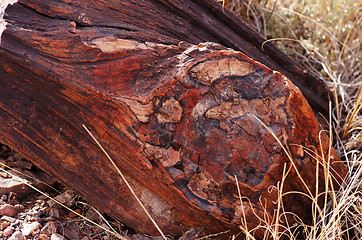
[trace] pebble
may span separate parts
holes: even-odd
[[[8,240],[23,240],[24,238],[24,237],[21,231],[15,231]]]
[[[149,238],[143,235],[139,234],[134,234],[133,236],[132,234],[131,240],[149,240]]]
[[[33,232],[41,227],[39,223],[36,220],[35,222],[27,223],[23,223],[22,228],[22,232],[24,236],[28,236],[29,235]]]
[[[38,211],[40,212],[35,213],[33,217],[33,218],[37,220],[41,218],[44,218],[46,216],[46,212],[42,211]]]
[[[201,234],[202,236],[202,229],[192,228],[190,229],[183,234],[179,239],[180,240],[196,239],[200,237]]]
[[[18,161],[22,160],[23,159],[25,158],[19,153],[15,153],[14,155],[14,159]]]
[[[59,224],[55,222],[47,222],[41,230],[41,232],[42,234],[49,235],[49,236],[54,233],[56,233],[57,229],[57,227]]]
[[[15,207],[9,204],[5,204],[0,207],[0,215],[4,215],[8,216],[13,217],[18,213]]]
[[[48,212],[49,217],[56,218],[54,219],[60,218],[60,213],[58,208],[52,208],[49,212],[49,214]]]
[[[50,240],[50,236],[49,238],[48,236],[44,234],[40,234],[39,236],[39,240]]]
[[[78,226],[76,222],[68,222],[64,227],[63,225],[64,233],[63,231],[64,236],[68,238],[69,239],[79,239],[80,235]]]
[[[21,204],[17,204],[13,206],[18,210],[16,211],[21,212],[25,210],[25,207]]]
[[[69,218],[74,218],[79,216],[80,215],[77,215],[82,213],[82,210],[78,208],[79,209],[75,209],[74,212],[71,212],[68,214]],[[77,212],[78,214],[76,214]]]
[[[11,204],[12,204],[12,203],[17,201],[17,193],[13,192],[10,192],[8,195],[8,203]]]
[[[30,162],[22,160],[20,160],[16,161],[13,165],[12,163],[12,167],[18,167],[24,169],[28,169],[28,170],[32,168],[33,164]]]
[[[10,226],[14,228],[15,228],[19,225],[18,220],[14,223],[11,223]]]
[[[0,150],[1,153],[5,153],[11,150],[10,149],[8,146],[0,144],[1,145]]]
[[[12,227],[8,226],[4,231],[3,233],[5,237],[12,235],[14,230]]]
[[[98,223],[102,221],[101,215],[94,209],[92,208],[90,208],[87,212],[85,216],[88,220],[89,219],[94,222]]]
[[[11,162],[15,161],[15,160],[14,156],[10,155],[11,156],[8,156],[6,160],[8,161],[6,162]]]
[[[23,240],[27,239],[38,240],[64,240],[79,239],[83,240],[102,239],[107,240],[107,233],[103,230],[89,223],[82,220],[74,220],[75,215],[71,214],[61,206],[54,201],[49,200],[47,196],[34,193],[24,195],[17,189],[13,191],[9,190],[7,195],[0,193],[0,240]],[[66,191],[62,193],[58,194],[53,198],[79,213],[84,214],[90,218],[97,222],[101,222],[101,216],[91,206],[87,211],[87,207],[81,209],[76,203],[77,199],[72,191]],[[31,172],[32,168],[30,164],[23,162],[22,156],[17,155],[15,160],[14,156],[8,159],[14,162],[8,164],[12,164],[30,169],[25,171]],[[8,155],[1,156],[0,151],[0,163],[7,164],[6,158]],[[7,150],[0,143],[0,149]],[[7,174],[7,177],[11,178],[11,176]],[[2,174],[0,170],[0,179]],[[50,194],[53,196],[54,192]]]
[[[1,225],[1,230],[4,231],[8,226],[9,228],[10,224],[9,222],[2,222]]]
[[[66,240],[66,238],[61,235],[57,233],[53,233],[51,236],[51,240]]]
[[[1,230],[5,230],[9,225],[10,227],[10,222],[2,222],[1,225]]]
[[[40,233],[40,229],[38,228],[34,230],[31,234],[31,236],[38,236]]]
[[[5,194],[1,196],[1,200],[5,201],[6,203],[7,199],[7,194],[6,196]]]
[[[15,218],[4,215],[4,216],[1,217],[2,222],[3,221],[6,221],[12,223],[13,223],[17,220]]]
[[[71,191],[67,191],[63,193],[58,195],[53,199],[57,200],[55,201],[51,199],[47,201],[48,205],[51,207],[61,207],[56,203],[58,202],[65,205],[69,206],[72,205],[73,201],[74,195]]]

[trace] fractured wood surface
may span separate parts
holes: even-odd
[[[259,200],[261,196],[270,203],[276,200],[276,192],[268,193],[270,185],[276,185],[281,178],[284,164],[289,162],[281,147],[258,119],[270,127],[290,150],[311,191],[315,193],[315,162],[324,160],[304,150],[314,147],[319,155],[325,154],[330,150],[337,183],[341,181],[347,170],[333,149],[329,150],[328,137],[323,133],[319,141],[320,126],[307,102],[299,91],[287,78],[264,65],[283,73],[298,85],[317,110],[325,110],[323,85],[316,81],[271,44],[265,44],[265,53],[259,49],[263,39],[216,2],[203,0],[193,1],[41,1],[21,1],[7,9],[5,17],[8,25],[2,36],[0,48],[0,141],[13,147],[44,170],[70,186],[95,205],[110,213],[138,231],[150,234],[157,234],[156,230],[103,154],[82,128],[82,123],[89,127],[125,174],[138,195],[165,233],[177,236],[191,227],[202,227],[208,234],[230,229],[229,235],[239,232],[241,209],[245,209],[251,228],[259,223],[249,205],[242,206],[237,198],[236,175],[243,195],[248,196],[257,215],[264,215]],[[309,220],[311,203],[299,196],[289,195],[286,209],[295,212],[305,221]],[[285,186],[286,190],[307,191],[292,170]],[[273,215],[274,207],[267,207],[267,214]],[[249,58],[246,54],[265,65],[260,64]]]
[[[104,1],[100,2],[91,0],[79,1],[67,1],[49,0],[45,1],[32,0],[30,1],[18,1],[25,9],[13,14],[14,19],[23,22],[22,11],[33,10],[46,18],[35,17],[34,21],[47,21],[47,16],[52,23],[47,22],[43,23],[36,23],[27,21],[23,23],[28,27],[35,26],[40,31],[54,31],[60,26],[67,30],[69,34],[76,30],[80,30],[91,38],[96,38],[92,35],[96,30],[100,35],[111,36],[116,35],[123,39],[134,39],[139,41],[178,45],[181,41],[194,44],[202,42],[214,42],[244,53],[253,59],[287,76],[293,83],[299,87],[313,108],[323,113],[328,113],[328,92],[323,83],[293,61],[271,43],[266,43],[261,47],[266,40],[229,11],[215,1],[209,0],[201,0],[197,1],[183,0],[164,1],[158,0],[128,1]],[[67,53],[66,59],[72,56],[81,62],[84,54],[79,52]],[[55,38],[59,43],[69,38],[65,35]]]

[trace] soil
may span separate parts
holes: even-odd
[[[53,179],[19,154],[7,146],[0,143],[0,235],[0,239],[19,240],[27,239],[36,240],[64,240],[79,239],[83,240],[100,239],[105,240],[120,239],[111,232],[116,232],[125,239],[136,240],[160,240],[164,238],[160,237],[153,237],[140,234],[129,228],[117,220],[93,207],[85,200],[58,182]],[[179,240],[195,239],[204,235],[201,230],[195,229],[189,229]],[[175,239],[174,237],[166,236],[170,239]]]

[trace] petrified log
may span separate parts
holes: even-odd
[[[283,168],[293,163],[309,188],[305,188],[298,176],[296,169],[292,168],[284,182],[284,191],[316,192],[316,164],[325,161],[324,157],[330,152],[330,169],[339,184],[347,172],[321,128],[312,110],[298,88],[283,75],[253,60],[242,53],[211,42],[192,44],[204,40],[210,40],[240,49],[245,47],[247,53],[254,54],[258,60],[285,73],[297,81],[307,74],[294,65],[289,69],[278,61],[271,53],[279,52],[268,43],[269,53],[262,53],[248,40],[261,38],[249,29],[243,36],[250,35],[247,39],[236,35],[247,26],[231,26],[231,23],[243,24],[213,1],[142,1],[102,2],[101,9],[95,1],[37,1],[27,0],[8,8],[6,12],[7,28],[2,36],[0,48],[0,141],[13,147],[41,168],[74,189],[93,204],[110,213],[138,231],[150,234],[158,233],[106,157],[82,127],[82,123],[89,127],[125,175],[139,197],[165,234],[178,235],[191,227],[202,227],[208,234],[229,230],[228,235],[238,233],[243,211],[248,220],[249,228],[260,224],[254,213],[263,218],[274,214],[277,191],[267,191],[272,186],[277,186],[283,175]],[[311,202],[297,194],[285,196],[284,210],[294,212],[305,222],[310,218]],[[239,202],[235,176],[237,176],[242,196],[249,197],[251,204]],[[291,152],[292,163],[274,137],[272,131]],[[320,167],[319,191],[324,191],[323,171]]]

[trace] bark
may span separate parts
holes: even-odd
[[[266,124],[290,151],[297,167],[311,191],[315,194],[316,164],[325,160],[322,156],[332,153],[331,167],[339,184],[347,171],[330,145],[324,132],[320,135],[321,128],[303,95],[286,77],[298,85],[316,109],[325,109],[324,86],[268,42],[261,51],[262,38],[216,2],[203,0],[173,1],[38,1],[26,0],[7,8],[5,17],[8,25],[2,36],[0,48],[0,141],[13,147],[41,168],[74,189],[98,207],[110,213],[138,231],[149,234],[158,233],[106,157],[82,127],[82,123],[89,127],[120,168],[165,234],[178,235],[191,227],[203,228],[208,234],[231,230],[225,237],[238,232],[244,210],[251,228],[259,224],[254,215],[265,216],[259,198],[267,201],[266,214],[272,216],[275,208],[272,202],[277,199],[277,191],[267,191],[272,185],[276,186],[282,177],[284,166],[291,167],[291,161],[271,133],[262,123]],[[310,217],[311,202],[298,195],[287,195],[286,209],[295,212],[306,223]],[[297,176],[296,169],[292,168],[283,190],[308,191]],[[235,180],[237,176],[242,194],[252,201],[240,203]],[[319,190],[323,189],[323,180],[321,176]]]

